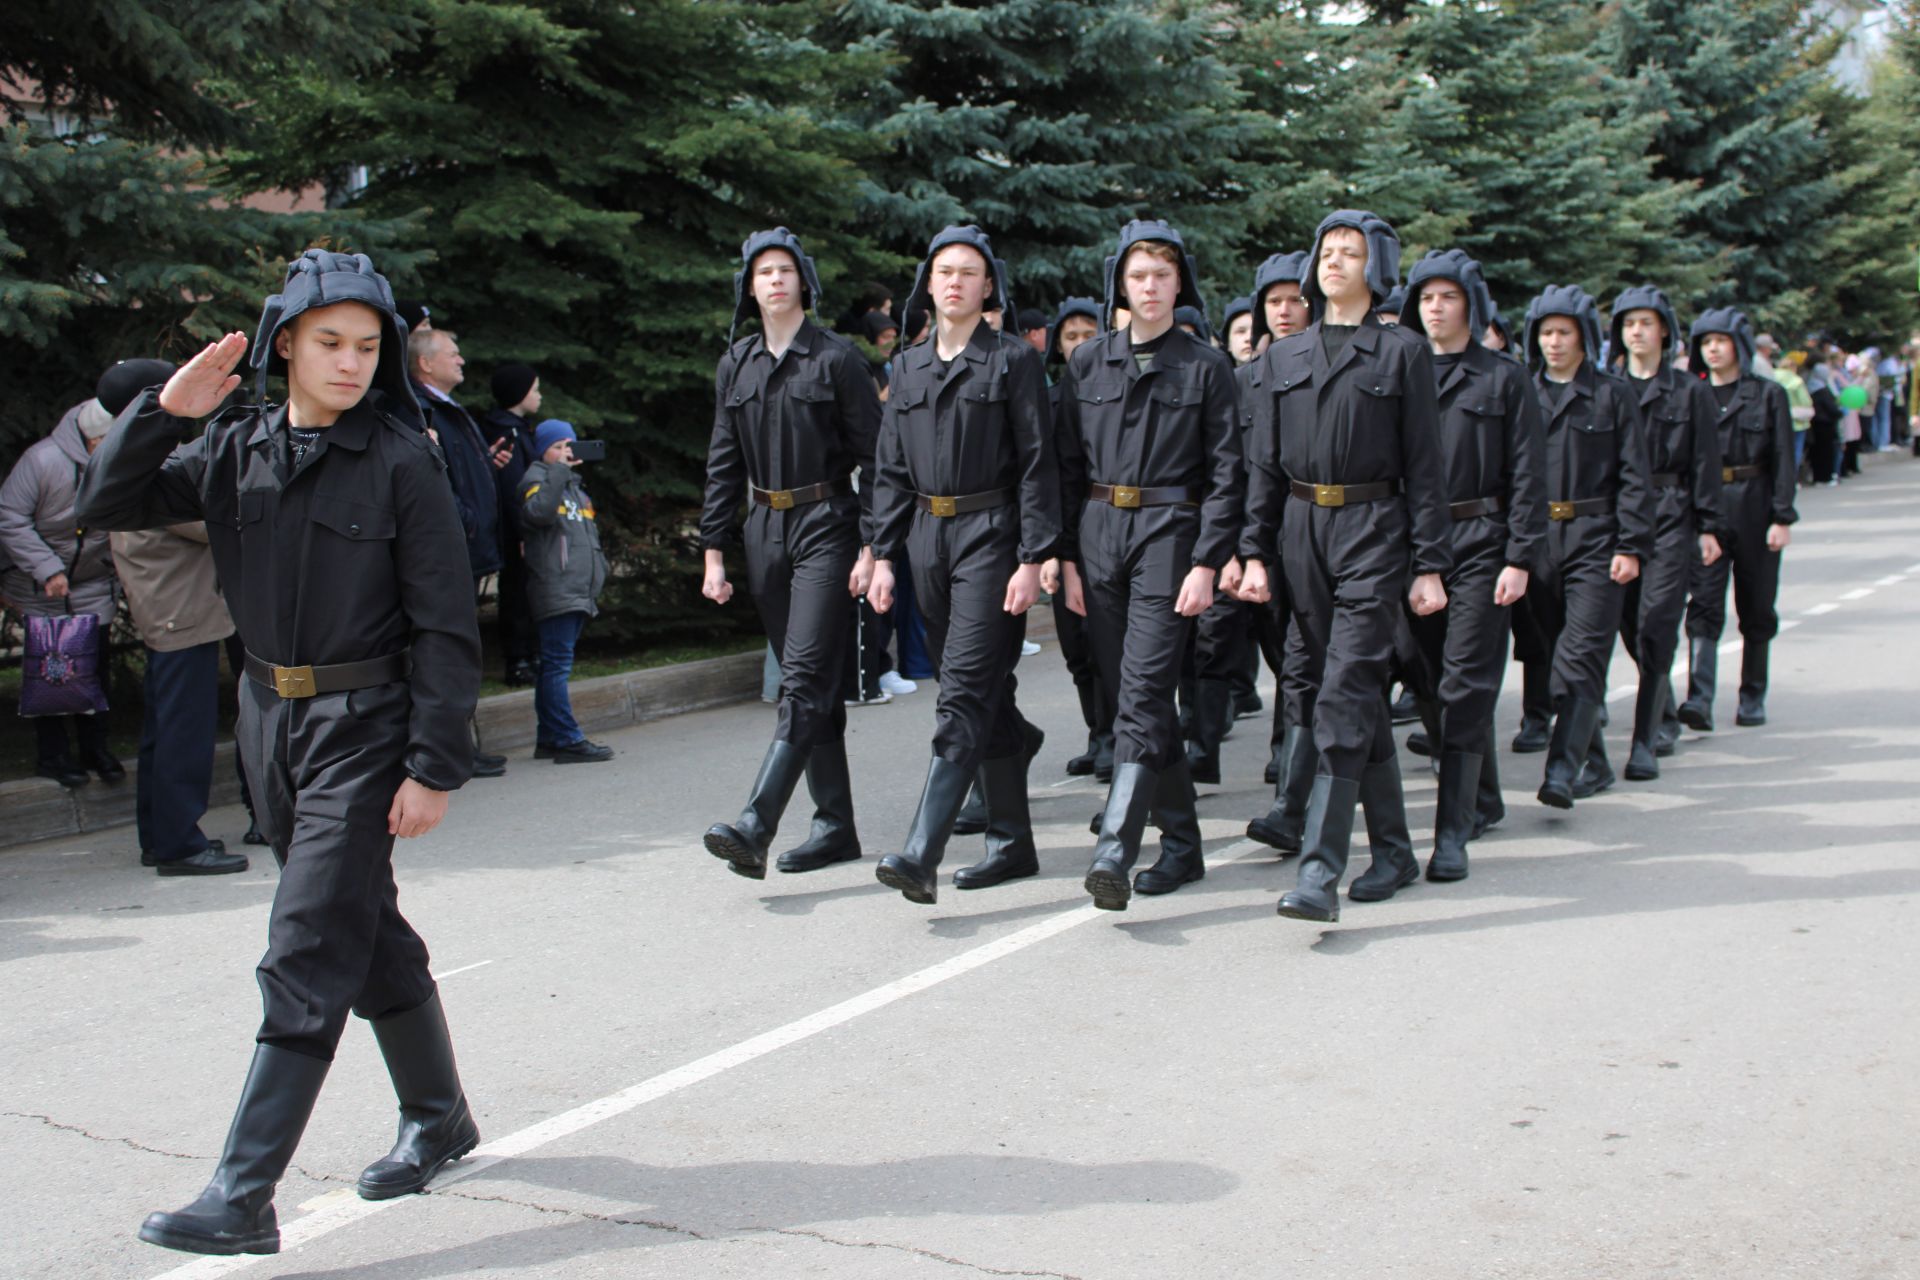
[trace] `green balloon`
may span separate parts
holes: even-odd
[[[1857,385],[1843,388],[1838,397],[1838,402],[1844,409],[1857,411],[1866,408],[1868,401],[1866,388]]]

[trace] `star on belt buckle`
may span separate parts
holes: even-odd
[[[1570,501],[1549,501],[1549,519],[1556,521],[1565,521],[1574,518],[1574,503]]]
[[[777,491],[766,491],[771,509],[778,511],[783,511],[792,509],[794,505],[794,495],[792,490],[779,490]]]
[[[1134,486],[1115,485],[1112,490],[1112,505],[1118,508],[1136,509],[1142,506],[1141,488]]]
[[[275,666],[271,668],[276,693],[283,699],[309,698],[315,696],[316,690],[312,665],[293,667]]]
[[[952,496],[937,496],[929,495],[928,501],[930,514],[943,518],[951,518],[957,516],[957,499]]]
[[[1336,484],[1314,484],[1314,504],[1320,507],[1343,507],[1345,502],[1344,486]]]

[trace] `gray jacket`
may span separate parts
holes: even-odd
[[[537,461],[528,468],[519,486],[529,609],[535,621],[573,612],[597,615],[597,598],[607,578],[608,564],[601,550],[594,508],[575,469],[565,464]]]
[[[106,530],[89,530],[80,539],[75,520],[75,494],[89,455],[77,421],[88,400],[67,410],[48,437],[28,447],[0,487],[0,595],[27,616],[60,616],[93,612],[105,627],[110,624],[116,603],[114,568]],[[63,572],[69,579],[70,599],[51,599],[44,594],[44,583]]]

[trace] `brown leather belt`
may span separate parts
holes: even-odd
[[[1310,484],[1290,479],[1291,495],[1321,507],[1339,507],[1351,504],[1374,502],[1397,496],[1401,489],[1398,481],[1340,485]]]
[[[851,478],[843,477],[838,480],[787,490],[766,490],[750,485],[751,499],[759,505],[776,510],[787,510],[851,492]]]
[[[1761,477],[1765,472],[1765,468],[1756,464],[1739,465],[1722,467],[1722,475],[1723,483],[1727,483]]]
[[[1680,473],[1652,473],[1650,478],[1653,486],[1659,488],[1679,488],[1682,484],[1682,478]]]
[[[1497,495],[1478,499],[1450,504],[1450,512],[1453,519],[1457,521],[1499,514],[1506,508],[1506,501]]]
[[[245,673],[257,683],[275,692],[283,699],[308,698],[324,694],[362,689],[405,679],[411,671],[410,649],[378,658],[320,666],[279,666],[262,661],[249,652],[244,659]]]
[[[1552,521],[1564,521],[1587,516],[1610,514],[1614,509],[1614,501],[1610,498],[1591,498],[1561,502],[1549,502],[1549,516]]]
[[[1195,486],[1143,487],[1089,483],[1087,496],[1089,500],[1125,509],[1169,505],[1198,505],[1201,501],[1201,491]]]
[[[916,493],[916,504],[920,510],[937,517],[946,518],[1005,505],[1013,500],[1015,491],[1011,488],[1002,488],[967,495],[951,496],[939,496]]]

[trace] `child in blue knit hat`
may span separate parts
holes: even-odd
[[[597,613],[597,598],[606,581],[608,566],[601,548],[594,508],[579,477],[571,443],[577,438],[571,423],[549,418],[538,425],[533,436],[536,460],[527,470],[519,486],[529,607],[537,630],[541,664],[535,689],[536,758],[550,758],[561,764],[611,760],[612,749],[587,739],[573,716],[568,688],[576,645],[588,619]]]

